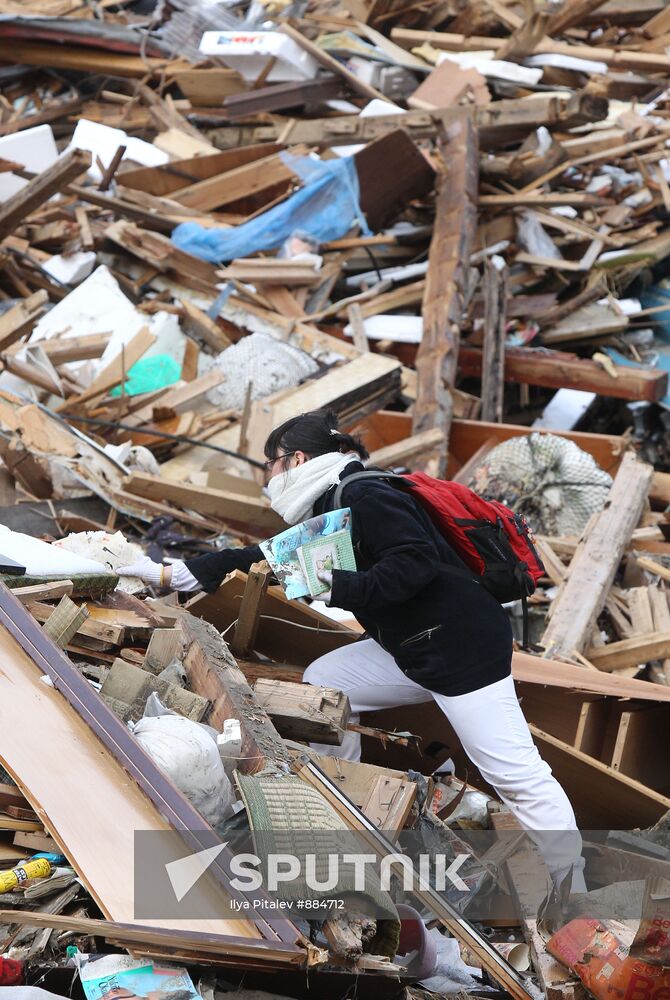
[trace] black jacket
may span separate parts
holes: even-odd
[[[352,510],[352,536],[358,568],[356,573],[334,570],[331,605],[351,611],[366,631],[386,649],[406,675],[431,691],[452,696],[468,693],[508,676],[511,668],[512,634],[506,612],[469,571],[412,496],[381,480],[358,480],[345,488],[341,502]],[[214,591],[232,569],[248,570],[252,563],[264,557],[256,545],[204,555],[185,563],[206,591]],[[315,503],[314,515],[332,509],[334,486]],[[342,479],[363,468],[359,462],[353,462],[343,470]]]

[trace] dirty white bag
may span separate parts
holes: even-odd
[[[134,734],[141,745],[157,764],[183,793],[211,826],[216,827],[232,815],[235,798],[231,783],[225,773],[217,744],[210,734],[200,725],[182,716],[171,715],[142,718],[134,728]]]

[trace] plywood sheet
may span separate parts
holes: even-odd
[[[0,627],[0,761],[16,781],[56,841],[70,859],[105,914],[112,920],[127,923],[143,923],[134,918],[134,831],[171,829],[158,811],[59,692],[41,681],[40,671],[12,637]],[[216,935],[259,938],[256,928],[245,920],[211,920],[189,921],[151,920],[151,926],[208,932]],[[197,884],[205,910],[222,909],[227,899],[223,890],[206,876]]]

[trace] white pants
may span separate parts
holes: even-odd
[[[340,689],[349,697],[354,721],[358,721],[359,713],[434,700],[448,719],[469,758],[514,814],[522,826],[531,833],[554,878],[560,878],[573,866],[573,891],[585,891],[580,837],[572,807],[562,787],[554,777],[548,764],[540,757],[519,704],[511,675],[476,691],[453,697],[431,692],[406,677],[389,654],[373,639],[365,639],[325,655],[313,662],[304,673],[304,682]],[[319,753],[354,761],[360,760],[361,744],[359,733],[347,732],[340,747],[312,744]]]

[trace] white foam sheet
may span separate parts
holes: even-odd
[[[50,167],[58,158],[58,152],[51,127],[45,124],[11,134],[0,138],[0,158],[21,164],[28,171],[38,173]],[[26,179],[20,177],[10,172],[0,174],[0,202],[4,202],[28,183]]]
[[[364,328],[366,336],[372,340],[389,340],[396,343],[418,343],[422,340],[423,328],[423,320],[420,316],[394,315],[386,315],[382,314],[364,319]],[[348,336],[352,336],[351,324],[346,325],[343,332]]]
[[[102,563],[53,546],[48,543],[0,525],[0,554],[13,560],[26,567],[26,575],[38,577],[61,576],[66,579],[73,574],[94,574],[110,572],[106,566]]]
[[[183,360],[185,339],[176,317],[162,312],[150,317],[138,311],[121,289],[118,283],[105,265],[99,267],[87,278],[38,321],[30,338],[30,344],[54,337],[74,337],[91,335],[97,333],[110,335],[110,340],[101,358],[92,363],[86,362],[95,373],[113,359],[144,325],[159,338],[146,353],[145,358],[158,353],[169,353],[180,364]]]
[[[108,167],[121,144],[127,148],[122,159],[131,160],[145,166],[151,167],[163,165],[169,161],[169,155],[152,144],[131,136],[121,130],[86,119],[80,119],[77,123],[69,147],[90,151],[92,155],[92,163],[87,176],[98,182],[102,177],[102,173],[97,165],[96,158],[99,158],[104,168]]]

